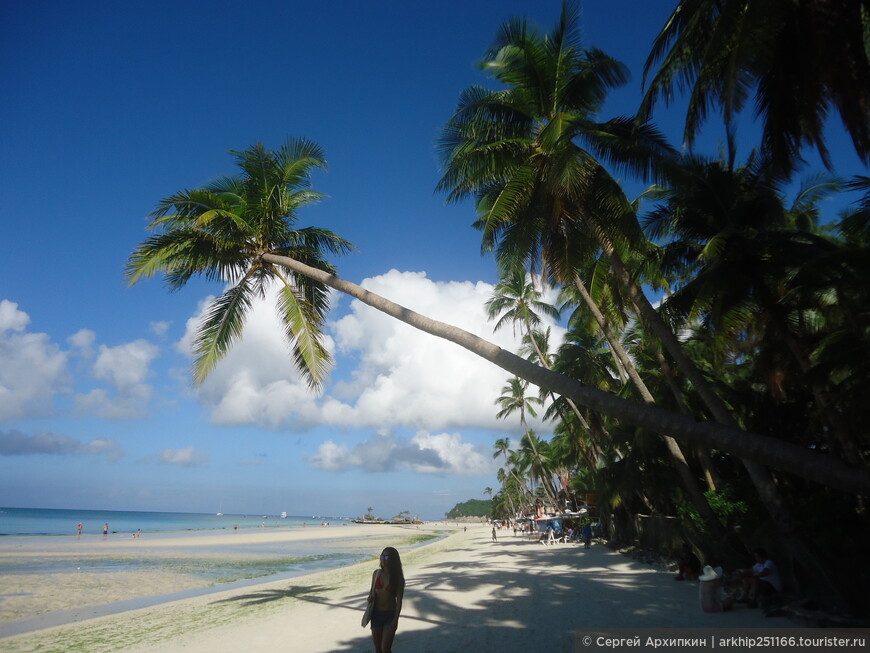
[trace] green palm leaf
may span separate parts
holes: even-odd
[[[325,257],[347,253],[353,245],[328,230],[317,228],[296,228],[297,210],[322,199],[323,195],[310,189],[310,172],[327,167],[322,147],[304,139],[290,139],[275,152],[258,143],[242,151],[231,151],[242,174],[220,177],[197,189],[180,191],[160,201],[151,215],[150,228],[161,232],[145,241],[132,253],[125,272],[129,284],[163,273],[168,286],[175,291],[197,276],[231,285],[210,307],[198,329],[195,344],[194,381],[201,383],[238,339],[255,296],[265,297],[270,284],[281,278],[284,284],[279,292],[278,309],[296,367],[313,388],[322,385],[332,360],[322,342],[322,330],[329,305],[329,290],[323,283],[284,273],[261,259],[266,254],[283,255],[332,274],[335,270]]]
[[[252,292],[248,275],[237,284],[229,288],[211,304],[200,325],[194,343],[194,352],[196,356],[193,367],[195,383],[202,383],[208,375],[231,347],[241,336],[246,316],[252,305]]]

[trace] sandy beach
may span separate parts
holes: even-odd
[[[171,569],[107,573],[89,581],[75,572],[38,575],[17,574],[0,577],[0,649],[8,653],[30,651],[188,651],[192,653],[302,651],[372,651],[369,631],[359,626],[375,555],[386,545],[394,545],[402,552],[407,584],[404,609],[394,649],[409,651],[574,651],[578,628],[775,628],[795,626],[783,618],[765,618],[761,612],[740,605],[730,613],[706,614],[698,606],[698,583],[677,583],[669,572],[642,564],[598,544],[588,551],[573,543],[546,547],[503,530],[497,543],[491,542],[489,528],[475,525],[420,546],[420,534],[443,533],[445,525],[427,525],[418,530],[381,526],[305,530],[289,533],[247,533],[96,543],[85,548],[100,557],[134,552],[177,559],[179,550],[220,557],[221,545],[231,541],[234,551],[267,539],[275,546],[339,539],[356,548],[361,536],[373,559],[346,567],[173,600],[164,597],[180,591],[202,591],[208,583]],[[13,556],[62,557],[69,554],[70,542],[51,542],[39,551],[0,541],[0,561]],[[124,608],[147,596],[158,597],[158,604],[96,617],[107,603]],[[30,631],[10,635],[24,620],[28,620]],[[51,626],[53,618],[70,622]]]

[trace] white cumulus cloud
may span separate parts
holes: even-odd
[[[454,344],[429,335],[354,301],[349,314],[336,322],[335,335],[339,351],[357,361],[351,380],[337,385],[332,392],[333,403],[324,402],[324,413],[328,422],[336,425],[373,427],[401,425],[425,429],[449,429],[461,427],[498,428],[495,401],[509,377],[507,372]],[[483,282],[432,282],[424,274],[392,271],[364,282],[366,288],[417,312],[466,330],[511,351],[517,351],[519,337],[508,328],[493,334],[493,324],[487,317],[484,303],[492,297],[494,286]],[[560,338],[563,331],[559,330],[553,338]]]
[[[75,400],[77,412],[81,414],[91,414],[106,419],[125,419],[142,417],[146,414],[154,389],[146,381],[151,372],[150,368],[153,361],[159,354],[159,348],[146,340],[138,340],[112,347],[100,345],[91,372],[97,379],[107,382],[115,392],[110,392],[104,388],[96,388],[87,393],[78,395]]]
[[[350,428],[389,429],[396,426],[423,430],[500,427],[495,402],[510,374],[457,346],[412,328],[357,301],[351,301],[347,313],[328,326],[334,340],[327,340],[338,364],[335,381],[321,398],[313,395],[292,367],[271,297],[254,305],[243,336],[197,392],[214,423],[300,429],[316,424]],[[509,327],[493,334],[493,323],[487,319],[484,303],[493,295],[493,285],[482,282],[432,282],[424,273],[391,271],[363,282],[363,287],[424,315],[470,331],[510,351],[517,351],[519,337]],[[193,333],[208,305],[204,301],[197,315],[190,319],[178,348],[190,354]],[[557,343],[564,331],[555,326],[552,342]]]
[[[387,433],[380,433],[368,440],[352,447],[329,440],[321,444],[316,454],[308,460],[312,467],[328,471],[341,471],[356,468],[371,472],[380,472],[398,470],[407,470],[423,474],[441,474],[471,476],[483,476],[493,472],[494,465],[485,447],[465,442],[459,433],[431,434],[421,430],[410,439],[397,437]]]
[[[54,410],[53,401],[56,396],[71,392],[72,380],[68,370],[68,356],[44,333],[32,333],[27,331],[31,318],[18,308],[18,304],[5,299],[0,302],[0,422],[6,422],[25,417],[50,415]]]
[[[267,428],[279,428],[291,421],[301,426],[312,425],[317,421],[315,395],[308,390],[307,384],[296,371],[288,348],[282,334],[282,327],[276,313],[274,292],[265,299],[255,301],[245,326],[243,337],[235,344],[202,384],[195,390],[201,402],[209,408],[211,422],[224,425],[254,425]],[[196,315],[187,321],[186,331],[177,348],[192,358],[195,332],[214,297],[210,297],[202,302]],[[335,348],[328,335],[324,341],[328,349]]]

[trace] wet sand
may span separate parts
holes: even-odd
[[[399,545],[407,578],[406,599],[394,649],[401,651],[576,651],[577,629],[606,628],[769,628],[794,626],[783,618],[765,618],[760,611],[740,606],[730,613],[706,614],[699,609],[697,583],[674,583],[672,574],[631,560],[598,544],[588,551],[578,544],[562,544],[549,547],[505,533],[496,544],[490,541],[490,529],[476,526],[417,548],[401,545],[401,539],[438,528],[429,526],[416,533],[387,527],[366,527],[373,557],[385,544]],[[195,653],[277,651],[371,651],[370,632],[359,625],[371,572],[377,564],[374,559],[339,569],[211,593],[0,639],[0,649],[6,652],[86,650],[90,652],[186,650]],[[313,529],[305,537],[347,536],[349,544],[355,533],[328,533]],[[170,551],[179,542],[148,543],[148,547]],[[198,540],[184,542],[186,547],[218,545]]]

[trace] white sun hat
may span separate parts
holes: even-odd
[[[703,573],[699,577],[699,581],[709,581],[718,579],[722,577],[721,570],[715,569],[709,565],[706,565],[703,569]]]

